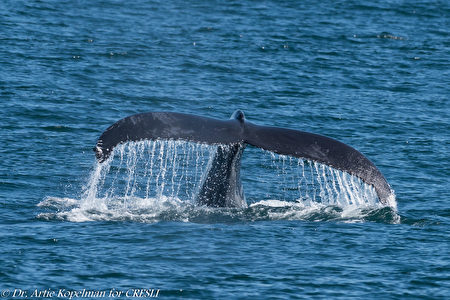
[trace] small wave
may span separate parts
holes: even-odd
[[[383,33],[377,35],[377,38],[381,39],[385,39],[400,40],[404,40],[407,38],[400,36],[399,36],[385,32],[381,32]]]
[[[55,197],[46,197],[44,200],[37,204],[38,207],[44,208],[48,208],[61,209],[75,206],[79,204],[78,200],[65,197],[61,198]]]

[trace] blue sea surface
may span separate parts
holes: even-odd
[[[3,299],[109,299],[148,298],[152,289],[163,299],[450,299],[450,1],[202,1],[123,1],[115,0],[66,1],[2,0],[0,4],[0,229],[0,294]],[[302,194],[296,199],[288,196],[298,191],[285,167],[301,164],[248,146],[242,162],[242,180],[249,208],[201,208],[180,196],[186,187],[195,187],[193,182],[145,169],[145,178],[156,181],[171,193],[131,197],[135,190],[146,191],[135,177],[133,157],[131,146],[116,154],[110,170],[102,170],[92,150],[102,132],[114,122],[129,115],[149,111],[172,111],[226,119],[237,109],[243,109],[248,120],[256,124],[289,128],[326,135],[352,146],[365,154],[382,172],[395,191],[397,208],[361,204],[337,205]],[[205,166],[208,156],[197,153],[195,157],[206,158],[201,164],[191,156],[192,168]],[[321,174],[322,166],[311,165],[304,169]],[[107,174],[122,171],[124,177],[116,181]]]

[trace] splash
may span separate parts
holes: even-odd
[[[263,184],[257,184],[266,194],[273,199],[292,201],[300,201],[314,203],[320,203],[326,205],[369,207],[381,206],[376,192],[373,186],[367,185],[360,179],[347,173],[339,171],[328,166],[315,162],[283,155],[278,155],[268,151],[264,151],[264,155],[260,165],[265,171],[258,181]],[[265,187],[269,181],[276,182],[275,191],[269,191]],[[274,184],[268,187],[274,189]]]
[[[38,217],[44,219],[61,219],[78,222],[97,220],[126,220],[148,222],[156,222],[165,220],[189,222],[223,222],[292,219],[303,220],[365,220],[366,210],[370,211],[384,209],[378,200],[375,189],[353,176],[318,163],[273,153],[250,147],[246,149],[242,164],[242,181],[249,206],[248,209],[199,207],[194,201],[197,192],[217,149],[227,145],[210,145],[170,140],[129,142],[116,147],[108,160],[102,163],[96,163],[88,181],[82,192],[80,200],[68,198],[47,197],[38,206],[45,209],[58,211],[41,213]]]
[[[87,207],[102,205],[107,207],[111,204],[111,200],[121,199],[125,208],[133,203],[133,199],[139,198],[148,199],[161,199],[165,197],[189,202],[193,200],[209,161],[213,158],[214,154],[218,147],[229,147],[224,145],[210,145],[171,140],[167,141],[157,140],[126,143],[116,147],[108,160],[101,164],[97,163],[82,197],[82,206]]]

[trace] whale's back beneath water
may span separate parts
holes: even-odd
[[[120,120],[112,125],[103,132],[94,148],[96,156],[100,163],[107,160],[116,145],[130,141],[153,140],[179,140],[209,144],[225,144],[231,146],[226,148],[219,147],[200,186],[196,199],[198,204],[216,207],[242,207],[247,206],[240,178],[240,170],[241,158],[246,144],[261,148],[279,154],[302,158],[320,163],[350,174],[359,178],[365,183],[374,187],[382,205],[395,207],[395,201],[392,201],[393,191],[383,175],[373,163],[361,153],[352,147],[331,138],[316,134],[290,129],[255,125],[245,120],[244,113],[237,109],[228,120],[223,120],[187,114],[170,112],[150,112],[133,115]]]

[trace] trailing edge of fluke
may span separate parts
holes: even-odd
[[[395,206],[392,189],[382,174],[374,164],[361,153],[352,147],[331,138],[316,134],[290,129],[255,125],[246,120],[242,111],[237,110],[228,121],[188,114],[171,112],[149,112],[132,115],[120,120],[109,127],[100,136],[94,149],[97,158],[100,163],[106,160],[115,146],[123,142],[132,141],[164,139],[171,140],[180,140],[210,144],[240,145],[241,151],[235,151],[235,155],[239,155],[238,159],[231,155],[223,156],[230,160],[228,164],[221,162],[223,166],[237,169],[237,177],[239,177],[240,158],[243,148],[247,144],[280,154],[306,159],[321,163],[358,177],[366,183],[374,187],[381,203],[386,206]],[[219,191],[214,195],[208,197],[223,197],[222,201],[217,202],[199,201],[204,204],[214,206],[233,206],[234,201],[225,201],[225,198],[229,197],[230,191]],[[223,181],[230,180],[230,178],[218,178],[214,179]],[[238,181],[240,186],[240,178],[233,178]]]

